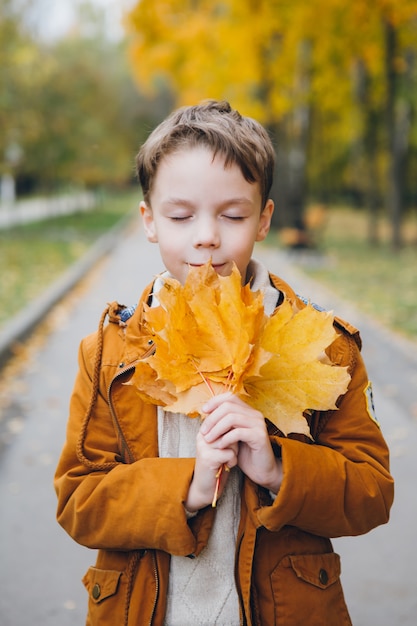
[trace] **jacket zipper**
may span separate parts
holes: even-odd
[[[119,372],[112,380],[109,385],[107,392],[108,402],[114,425],[117,431],[118,439],[119,443],[122,448],[120,452],[123,459],[125,458],[125,451],[129,459],[129,463],[134,462],[134,457],[127,443],[120,425],[116,415],[111,396],[111,389],[114,383],[119,377],[132,370],[134,370],[134,365],[132,365],[127,368]]]
[[[154,601],[149,622],[149,626],[152,626],[152,623],[157,603],[159,592],[159,580],[157,564],[155,551],[153,549],[152,554],[152,555],[154,571],[155,585],[156,585],[155,592]]]
[[[243,534],[242,534],[236,546],[235,555],[235,575],[236,587],[238,595],[239,602],[240,616],[240,626],[244,626],[245,622],[244,617],[244,609],[240,583],[238,573],[238,563],[240,552],[241,545],[243,538]]]
[[[124,448],[120,450],[123,459],[125,451],[127,455],[130,463],[134,462],[134,457],[127,443],[122,430],[118,421],[111,397],[111,390],[113,383],[117,381],[118,378],[135,369],[135,364],[139,361],[151,355],[155,350],[154,344],[152,343],[149,349],[135,362],[116,374],[109,384],[107,391],[108,402],[114,425],[117,431],[119,441]]]

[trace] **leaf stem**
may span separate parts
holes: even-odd
[[[212,502],[212,508],[215,508],[217,503],[218,495],[220,486],[220,482],[222,474],[223,471],[230,472],[230,468],[225,464],[221,464],[223,465],[221,466],[216,474],[216,483],[215,490]]]
[[[216,507],[220,485],[221,478],[223,470],[227,472],[230,471],[229,467],[223,463],[216,474],[216,482],[215,489],[212,502],[212,508]],[[195,367],[197,372],[201,377],[210,392],[211,396],[216,396],[213,389],[208,378],[199,370],[197,365],[193,359],[194,368]],[[225,390],[228,391],[231,389],[231,381],[233,377],[233,372],[234,371],[230,370],[227,377],[225,385]]]
[[[222,471],[223,469],[223,464],[219,469],[216,475],[216,484],[212,502],[212,508],[215,508],[217,503],[218,496]]]
[[[193,363],[195,368],[197,372],[201,377],[203,381],[209,390],[212,397],[213,396],[216,395],[215,394],[213,389],[210,383],[209,379],[205,378],[207,377],[199,370],[197,365],[193,359]]]

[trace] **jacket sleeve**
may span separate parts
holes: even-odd
[[[348,358],[351,366],[351,381],[347,392],[340,401],[339,409],[331,413],[313,445],[288,438],[279,437],[275,440],[281,447],[283,470],[283,482],[274,503],[270,506],[262,507],[256,512],[259,524],[272,531],[277,531],[285,525],[291,525],[311,533],[326,537],[334,537],[364,534],[375,527],[388,521],[393,498],[393,480],[389,472],[389,455],[387,446],[378,425],[371,415],[368,405],[369,382],[365,366],[356,343],[350,336],[341,335],[332,348],[331,358],[334,363],[345,365]]]
[[[79,353],[79,370],[71,399],[66,440],[55,475],[55,487],[58,498],[57,519],[70,536],[81,544],[93,549],[132,550],[153,548],[179,555],[197,554],[205,542],[210,515],[205,515],[204,511],[188,522],[183,504],[186,499],[194,468],[194,459],[156,459],[156,440],[149,432],[149,444],[147,457],[127,464],[121,462],[115,430],[106,397],[106,385],[103,379],[89,422],[83,451],[90,463],[81,462],[77,450],[91,395],[95,341],[90,339],[82,342]],[[144,407],[144,411],[151,411],[155,428],[154,407]],[[104,363],[101,370],[115,366]],[[138,411],[142,405],[137,401]]]

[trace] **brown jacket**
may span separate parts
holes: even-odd
[[[158,458],[156,407],[140,401],[133,387],[124,385],[134,370],[135,362],[152,349],[150,338],[145,334],[141,322],[142,304],[149,297],[150,286],[145,291],[133,316],[125,323],[120,320],[121,307],[114,302],[103,314],[99,330],[82,341],[79,354],[79,370],[71,401],[67,438],[56,473],[55,484],[58,496],[58,521],[78,543],[99,550],[96,565],[90,568],[83,580],[89,593],[89,614],[86,623],[92,626],[159,626],[164,623],[170,554],[196,559],[207,542],[216,510],[208,506],[187,522],[183,505],[192,479],[194,462],[192,458]],[[246,478],[242,488],[242,509],[236,546],[235,575],[241,610],[241,623],[248,626],[284,626],[347,625],[351,623],[344,601],[340,580],[340,558],[333,552],[330,537],[362,534],[387,521],[393,498],[393,482],[389,472],[388,450],[378,425],[370,416],[367,374],[359,351],[360,339],[356,329],[339,320],[334,323],[341,333],[327,351],[333,363],[348,366],[352,378],[347,393],[341,398],[339,410],[313,414],[309,420],[314,444],[297,435],[285,437],[271,427],[271,441],[277,453],[282,455],[284,479],[275,503],[265,490]],[[275,286],[291,300],[303,305],[289,286],[272,276]],[[103,328],[106,313],[111,323]]]

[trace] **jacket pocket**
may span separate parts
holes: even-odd
[[[340,557],[335,553],[291,555],[284,557],[271,574],[271,582],[275,607],[275,624],[289,626],[351,626],[351,622],[345,602],[340,581]]]
[[[107,625],[111,626],[120,623],[120,616],[123,614],[126,597],[127,585],[126,577],[122,571],[99,569],[95,567],[90,567],[82,580],[89,594],[89,601],[88,605],[89,611],[88,620],[88,624],[104,626]]]

